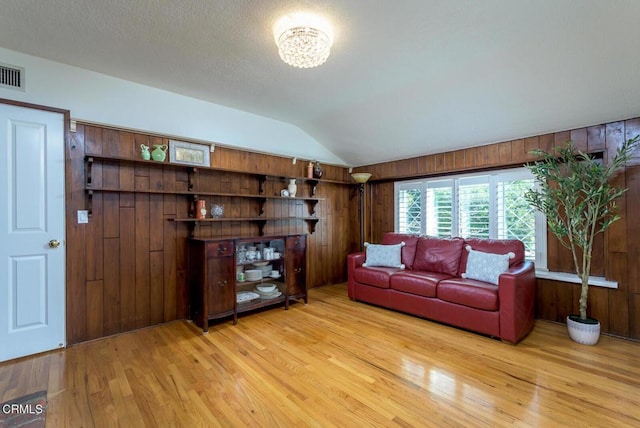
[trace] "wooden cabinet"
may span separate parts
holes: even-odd
[[[190,316],[198,325],[202,326],[204,332],[208,331],[209,320],[232,316],[235,325],[238,314],[284,304],[286,310],[289,306],[289,301],[303,299],[305,304],[308,302],[306,279],[307,266],[306,245],[306,234],[266,236],[224,239],[207,239],[189,238],[187,247],[188,267],[187,275],[190,292]]]
[[[208,320],[233,315],[235,320],[236,294],[234,281],[235,263],[234,241],[226,240],[209,242],[204,240],[188,239],[188,270],[187,274],[189,287],[189,308],[190,318],[202,326],[204,332],[208,332]]]
[[[286,250],[285,254],[286,260],[286,279],[287,297],[284,308],[288,309],[289,300],[303,298],[306,305],[308,301],[307,292],[306,268],[307,264],[306,259],[306,235],[299,235],[295,236],[290,236],[286,238]]]

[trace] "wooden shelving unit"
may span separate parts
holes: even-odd
[[[258,201],[257,216],[239,217],[209,218],[196,219],[193,209],[182,217],[177,217],[170,220],[189,224],[191,236],[194,236],[196,225],[201,223],[220,222],[249,222],[258,224],[260,236],[264,234],[264,227],[267,222],[278,221],[303,221],[307,223],[309,233],[314,233],[317,223],[322,219],[316,216],[316,206],[323,198],[315,197],[317,186],[323,182],[346,184],[350,183],[332,180],[264,174],[260,172],[249,172],[226,168],[208,167],[199,167],[148,160],[134,159],[105,155],[85,155],[86,177],[85,189],[87,202],[86,206],[90,217],[93,210],[93,197],[96,192],[113,193],[134,193],[180,195],[189,197],[194,203],[205,197],[226,197],[234,199],[245,199]],[[140,165],[157,168],[162,167],[168,167],[186,170],[188,177],[188,183],[187,190],[141,189],[133,189],[104,186],[95,186],[93,178],[93,169],[96,162],[105,163],[116,163],[120,165]],[[251,176],[258,180],[259,194],[240,193],[216,192],[196,188],[194,177],[200,169],[205,169]],[[269,180],[288,180],[295,179],[310,186],[311,197],[286,197],[269,195],[265,195],[264,184]],[[289,216],[269,217],[265,216],[265,205],[270,201],[303,201],[307,207],[308,214],[304,216]]]
[[[188,271],[187,276],[190,293],[190,318],[202,327],[203,333],[208,333],[209,321],[232,316],[235,325],[239,314],[263,308],[281,305],[288,309],[290,301],[304,300],[305,305],[308,301],[306,270],[307,264],[306,235],[302,234],[236,238],[210,239],[189,238],[187,242]],[[278,271],[281,275],[277,278],[266,277],[262,280],[238,282],[236,277],[238,271],[252,266],[255,262],[238,260],[238,249],[250,246],[277,249],[283,256],[263,261],[271,265],[270,269]],[[238,297],[240,293],[254,292],[256,287],[265,282],[274,284],[279,294],[273,297],[256,293],[257,297],[247,301],[239,301]]]

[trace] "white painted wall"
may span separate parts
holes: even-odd
[[[337,157],[301,129],[288,123],[184,96],[60,63],[0,48],[0,62],[25,68],[26,92],[0,88],[0,98],[8,99],[70,110],[72,119],[184,138],[217,143],[227,146],[305,159],[316,159],[325,163],[345,165],[344,161]]]

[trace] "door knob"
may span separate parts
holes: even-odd
[[[50,248],[55,248],[59,247],[60,243],[59,241],[54,239],[55,240],[50,240],[48,244]]]

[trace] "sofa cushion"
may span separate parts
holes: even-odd
[[[454,276],[458,276],[461,255],[464,242],[463,238],[452,238],[448,239],[444,238],[422,237],[418,240],[415,258],[413,266],[414,270],[442,273]]]
[[[469,252],[465,272],[461,275],[463,278],[474,279],[487,282],[498,285],[500,274],[508,270],[509,266],[509,260],[516,256],[512,251],[507,254],[496,254],[473,250],[469,244],[465,249]]]
[[[405,265],[401,263],[401,248],[405,245],[404,241],[397,244],[389,245],[373,244],[366,242],[364,243],[366,254],[366,259],[362,266],[367,267],[391,267],[404,269]]]
[[[354,270],[354,278],[357,282],[381,288],[389,288],[389,279],[391,275],[402,270],[397,268],[377,267],[359,267]]]
[[[381,243],[386,245],[393,244],[397,244],[401,242],[405,242],[405,246],[402,247],[401,254],[401,261],[407,269],[413,269],[413,265],[419,236],[410,234],[403,234],[391,232],[386,232]]]
[[[525,251],[524,244],[518,240],[509,239],[499,240],[475,238],[467,238],[465,241],[465,245],[470,245],[474,250],[498,254],[506,254],[510,252],[514,253],[515,257],[509,260],[509,268],[518,265],[524,262],[525,256]],[[468,251],[463,251],[460,261],[460,274],[465,273],[468,256]]]
[[[499,309],[498,286],[480,281],[469,279],[453,278],[439,282],[437,288],[437,297],[442,300],[474,308],[491,311],[496,311]]]
[[[452,276],[450,275],[440,273],[413,271],[404,271],[391,276],[389,283],[391,288],[395,290],[427,297],[436,297],[436,288],[438,283],[442,280],[452,278]]]

